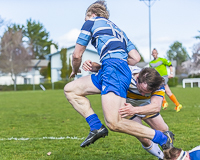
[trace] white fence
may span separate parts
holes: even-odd
[[[188,83],[192,84],[191,85],[191,88],[193,88],[193,83],[196,83],[194,82],[198,83],[198,87],[200,88],[200,78],[189,78],[187,79],[183,79],[182,83],[183,87],[184,88],[185,88],[185,84]]]

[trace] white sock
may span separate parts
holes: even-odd
[[[164,155],[160,148],[159,148],[158,144],[157,144],[153,142],[152,142],[150,146],[148,147],[144,147],[142,144],[142,146],[146,151],[155,156],[158,158],[159,158],[163,159]]]

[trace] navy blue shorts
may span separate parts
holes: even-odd
[[[101,68],[98,73],[94,74],[91,75],[91,78],[94,85],[100,90],[101,90],[101,95],[106,94],[109,92],[112,92],[121,97],[126,98],[127,96],[127,91],[129,87],[131,80],[131,72],[129,67],[126,61],[118,59],[112,58],[111,59],[107,59],[103,61]]]

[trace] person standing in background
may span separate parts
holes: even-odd
[[[167,83],[168,83],[168,78],[173,78],[173,70],[172,63],[169,61],[167,59],[158,57],[158,53],[156,49],[154,48],[152,52],[152,56],[154,57],[154,60],[153,60],[149,63],[150,67],[155,68],[159,73],[165,80],[165,89],[166,93],[170,99],[175,105],[176,106],[175,108],[176,112],[179,112],[181,110],[182,106],[178,101],[175,96],[171,91]],[[168,105],[168,101],[167,103],[165,96],[163,99],[163,101],[162,105],[163,109],[167,109]],[[168,66],[170,70],[170,75],[168,75],[166,66]]]

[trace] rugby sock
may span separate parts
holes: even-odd
[[[158,144],[156,144],[152,142],[150,146],[148,147],[144,147],[142,144],[142,146],[146,151],[155,156],[158,158],[163,159],[164,155],[160,148],[159,148]]]
[[[169,138],[160,131],[159,130],[155,130],[155,134],[153,139],[152,140],[153,142],[159,144],[161,146],[167,142],[167,138]]]
[[[169,97],[173,103],[177,106],[179,106],[179,103],[176,98],[174,94],[173,94]]]
[[[96,129],[97,130],[101,128],[102,124],[97,115],[95,114],[93,114],[89,116],[86,118],[86,120],[90,127],[90,131],[92,131]]]

